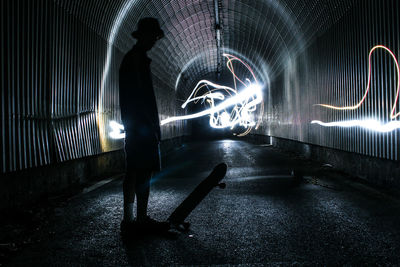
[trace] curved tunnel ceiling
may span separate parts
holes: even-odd
[[[248,60],[257,70],[261,80],[272,78],[282,70],[285,61],[303,50],[317,36],[326,30],[350,8],[354,1],[342,0],[211,0],[203,1],[196,0],[186,1],[178,0],[170,1],[162,0],[158,1],[138,0],[103,1],[56,0],[55,2],[86,24],[106,40],[110,42],[119,50],[124,53],[132,46],[134,40],[129,34],[136,29],[137,22],[140,18],[149,16],[158,18],[165,33],[165,38],[158,42],[149,55],[153,60],[153,73],[162,84],[170,90],[178,89],[184,96],[188,94],[192,84],[197,82],[200,78],[217,72],[218,57],[222,58],[222,52],[228,52],[235,53]],[[221,38],[220,49],[217,48],[216,25],[216,3],[221,27]],[[185,82],[179,82],[183,75]],[[221,70],[224,71],[224,61]]]

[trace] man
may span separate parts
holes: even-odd
[[[139,21],[137,30],[131,34],[138,41],[133,47],[125,56],[121,64],[119,72],[120,98],[121,117],[126,131],[125,145],[126,161],[126,176],[123,183],[124,207],[124,216],[121,226],[122,233],[126,232],[135,221],[133,213],[133,206],[136,194],[137,204],[137,213],[135,225],[148,226],[152,227],[163,224],[152,219],[147,216],[147,210],[150,188],[150,181],[153,171],[160,171],[159,141],[160,143],[160,127],[156,101],[152,83],[150,65],[151,61],[146,54],[164,34],[155,18],[144,18]]]

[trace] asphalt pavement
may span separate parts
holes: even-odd
[[[12,254],[3,264],[17,266],[203,266],[215,265],[220,266],[320,265],[358,265],[367,264],[400,265],[400,203],[396,197],[339,173],[330,165],[300,158],[280,151],[270,146],[232,140],[188,143],[165,156],[163,160],[164,170],[153,177],[149,207],[150,216],[159,220],[165,220],[179,204],[218,163],[225,162],[228,166],[225,189],[214,188],[186,220],[192,224],[188,233],[173,232],[169,234],[133,236],[125,243],[121,238],[119,229],[122,216],[122,179],[118,178],[86,191],[55,206],[47,216],[45,227],[41,227],[39,240]]]

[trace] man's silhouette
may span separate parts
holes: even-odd
[[[150,66],[151,61],[147,56],[146,52],[152,48],[158,39],[162,38],[164,34],[155,18],[144,18],[139,21],[137,30],[131,35],[138,40],[136,44],[125,56],[121,64],[119,72],[120,96],[121,117],[126,131],[125,145],[126,161],[126,176],[123,183],[124,207],[124,216],[121,226],[122,233],[129,228],[135,220],[133,213],[133,206],[136,194],[137,202],[137,209],[136,224],[147,226],[155,226],[161,224],[147,216],[147,210],[150,188],[150,181],[153,171],[160,171],[159,141],[160,143],[160,127],[156,102],[152,81]]]

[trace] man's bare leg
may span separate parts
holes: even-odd
[[[131,172],[127,172],[123,182],[123,187],[124,207],[124,220],[127,222],[132,222],[134,219],[133,208],[135,197],[135,178],[136,180],[135,174]]]

